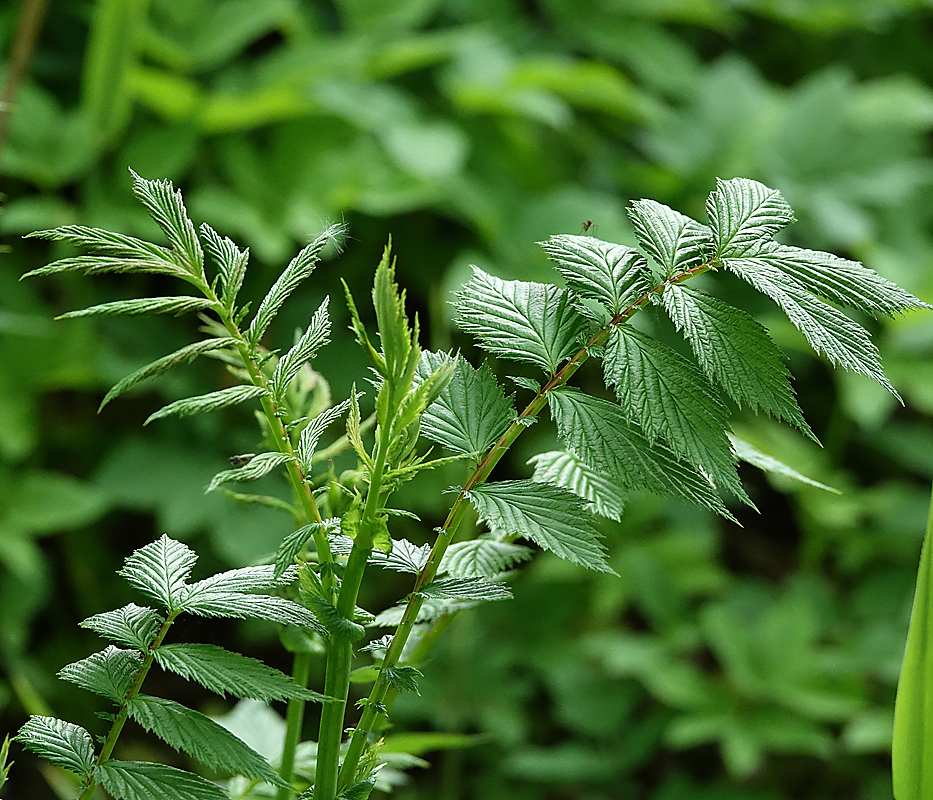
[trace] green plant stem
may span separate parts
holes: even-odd
[[[384,714],[386,696],[391,688],[386,677],[386,668],[394,666],[399,662],[425,599],[418,593],[422,587],[434,580],[441,562],[467,509],[470,491],[485,482],[495,466],[546,404],[548,392],[563,386],[589,357],[590,350],[605,344],[613,327],[623,323],[650,301],[652,294],[660,294],[666,285],[679,283],[711,268],[714,264],[707,262],[670,278],[648,291],[606,323],[589,341],[552,376],[478,463],[457,496],[443,525],[438,530],[438,534],[426,563],[419,573],[402,617],[387,651],[360,719],[352,735],[340,775],[340,789],[347,787],[362,756],[368,739],[380,715]]]
[[[294,767],[297,748],[300,741],[303,720],[306,701],[296,697],[293,702],[288,703],[286,714],[286,732],[284,740],[280,768],[280,773],[283,777],[287,774],[291,777],[294,773]],[[307,687],[310,672],[311,658],[311,653],[294,653],[292,677],[301,687]],[[277,791],[277,798],[284,800],[291,794],[290,790],[284,787],[279,787]]]

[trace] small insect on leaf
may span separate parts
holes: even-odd
[[[234,455],[229,457],[229,461],[232,467],[237,468],[243,467],[247,464],[257,455],[253,453],[247,453],[245,454]]]
[[[592,220],[588,219],[583,222],[582,228],[582,233],[588,233],[593,228],[593,235],[597,234],[596,233],[596,229]]]

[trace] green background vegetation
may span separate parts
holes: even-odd
[[[346,321],[337,281],[342,275],[362,297],[389,233],[399,258],[399,278],[426,327],[426,347],[470,347],[451,327],[448,300],[473,263],[506,278],[536,279],[551,271],[535,242],[555,233],[579,233],[590,218],[602,239],[631,241],[623,209],[630,198],[651,197],[697,217],[716,177],[748,176],[782,191],[800,218],[783,239],[858,259],[928,301],[933,297],[933,59],[929,45],[933,16],[926,3],[890,0],[513,0],[185,0],[57,0],[49,9],[28,76],[15,100],[0,163],[4,204],[0,227],[10,248],[0,264],[0,731],[15,731],[29,713],[55,713],[102,733],[94,701],[53,678],[59,667],[99,647],[78,620],[132,599],[114,573],[128,553],[165,532],[202,553],[201,575],[261,557],[288,531],[288,518],[202,492],[230,455],[257,449],[248,411],[140,425],[161,402],[221,387],[222,370],[187,368],[94,416],[103,392],[126,373],[193,339],[193,319],[51,321],[64,310],[159,291],[160,277],[65,278],[18,283],[18,276],[59,254],[55,247],[19,235],[73,222],[155,237],[159,234],[130,195],[129,166],[147,178],[169,177],[184,190],[190,214],[252,249],[247,291],[259,296],[290,256],[331,221],[346,219],[352,235],[342,259],[323,265],[278,322],[278,348],[329,292],[338,336]],[[427,669],[421,693],[395,705],[399,728],[480,734],[473,747],[434,754],[395,795],[406,800],[649,800],[888,800],[893,702],[933,467],[933,318],[924,313],[871,325],[904,408],[866,378],[831,371],[767,302],[735,284],[730,300],[758,314],[787,353],[804,412],[824,447],[762,418],[740,416],[736,433],[842,494],[773,481],[742,467],[760,516],[740,507],[741,530],[701,510],[647,497],[629,504],[621,524],[602,523],[618,579],[540,556],[514,583],[516,599],[458,617]],[[269,626],[202,622],[183,633],[192,640],[225,643],[289,669]],[[348,333],[317,361],[339,400],[365,366]],[[463,477],[455,468],[419,482],[405,497],[430,529],[445,513],[441,491]],[[18,750],[7,797],[55,797],[33,758]],[[552,443],[542,424],[499,469],[501,477],[528,477],[527,457]],[[409,590],[392,578],[366,589],[362,604],[378,611]],[[20,3],[0,6],[0,53],[12,51]],[[127,758],[172,759],[144,737],[126,736]],[[177,699],[220,713],[197,695]],[[428,538],[414,526],[400,533],[417,542]],[[164,692],[191,691],[165,678]]]

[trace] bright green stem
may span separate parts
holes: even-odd
[[[287,706],[286,719],[286,730],[280,767],[280,775],[289,781],[293,775],[297,748],[300,741],[306,700],[294,697]],[[311,653],[294,653],[292,678],[302,687],[307,687],[310,671]],[[278,787],[276,796],[276,800],[288,800],[292,793],[288,787]]]
[[[347,787],[364,752],[367,741],[383,711],[390,688],[386,675],[386,668],[395,666],[400,660],[423,603],[423,598],[419,593],[421,588],[432,581],[466,511],[470,491],[485,482],[495,466],[521,434],[547,403],[547,393],[564,385],[588,358],[590,350],[605,343],[613,327],[626,321],[650,300],[651,295],[661,293],[665,285],[679,283],[711,268],[713,264],[705,263],[670,278],[640,297],[628,307],[617,314],[586,343],[541,389],[479,462],[457,496],[445,521],[440,529],[427,561],[417,578],[403,615],[384,658],[380,671],[366,704],[365,709],[353,733],[340,775],[340,788]]]

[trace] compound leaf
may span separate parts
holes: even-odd
[[[61,314],[55,319],[64,319],[94,316],[121,316],[171,313],[175,315],[179,315],[187,312],[203,310],[214,306],[215,302],[209,299],[190,296],[172,296],[168,297],[140,298],[110,302]]]
[[[222,237],[207,224],[202,222],[200,229],[205,244],[205,248],[217,266],[219,276],[223,303],[232,308],[245,276],[249,257],[249,248],[241,251],[232,240],[226,237]]]
[[[703,263],[714,249],[710,229],[689,217],[653,200],[642,199],[634,201],[627,211],[632,222],[635,234],[641,246],[662,269],[667,277],[682,273]]]
[[[511,599],[513,595],[507,586],[498,583],[494,583],[474,577],[452,577],[432,581],[421,588],[417,593],[426,598],[460,600],[493,601]]]
[[[155,420],[171,416],[187,416],[214,411],[267,395],[267,390],[259,386],[244,384],[230,387],[209,393],[176,401],[161,408],[152,414],[144,421],[145,426]]]
[[[279,359],[268,385],[273,397],[277,403],[281,404],[289,385],[304,364],[313,359],[319,350],[329,342],[331,326],[328,314],[329,296],[325,298],[313,316],[306,331],[291,349]]]
[[[58,677],[119,704],[125,699],[142,665],[142,659],[138,651],[120,649],[109,645],[105,650],[91,655],[87,658],[67,665],[59,671]]]
[[[124,607],[92,616],[80,622],[81,627],[92,630],[116,643],[135,649],[145,651],[154,640],[165,619],[151,608],[130,603]]]
[[[93,771],[95,755],[93,741],[88,731],[81,727],[56,718],[45,716],[31,716],[14,738],[27,749],[55,766],[61,767],[83,778],[88,778]]]
[[[715,257],[737,257],[756,251],[780,230],[795,221],[792,209],[779,192],[760,183],[746,178],[737,178],[726,181],[717,178],[717,189],[710,194],[707,203],[707,210],[715,244]]]
[[[337,405],[324,410],[312,419],[300,433],[297,451],[298,464],[306,476],[311,474],[314,452],[326,428],[341,417],[361,395],[357,395],[354,389],[354,397],[346,399]]]
[[[443,558],[438,571],[449,575],[454,578],[492,578],[510,569],[517,563],[530,559],[533,551],[525,546],[484,537],[456,543],[449,546]]]
[[[553,485],[524,480],[483,484],[465,493],[482,518],[495,530],[510,534],[518,534],[563,558],[577,564],[597,571],[612,572],[605,558],[605,550],[599,539],[599,534],[587,517],[583,501],[569,491]]]
[[[124,566],[118,573],[132,585],[170,610],[176,610],[187,580],[198,558],[197,554],[187,546],[163,534],[159,539],[137,550],[126,559]]]
[[[229,800],[228,795],[216,784],[190,772],[166,765],[148,762],[119,761],[111,759],[103,762],[97,771],[104,789],[114,797],[123,800]]]
[[[194,226],[188,218],[180,190],[175,190],[170,180],[145,180],[130,169],[134,181],[133,192],[148,210],[150,215],[161,228],[174,252],[182,258],[192,273],[199,274],[203,271],[203,253]]]
[[[573,308],[567,291],[551,285],[524,281],[503,281],[473,266],[473,277],[459,292],[455,302],[458,324],[463,330],[476,336],[486,350],[500,356],[534,364],[551,373],[556,372],[561,362],[573,354],[579,346],[587,327],[586,320]]]
[[[591,510],[607,518],[619,521],[624,509],[624,501],[621,488],[603,473],[591,468],[569,451],[549,451],[533,457],[527,462],[534,465],[533,481],[551,483],[567,489],[588,502]]]
[[[209,493],[226,483],[233,482],[247,482],[257,480],[280,466],[294,459],[291,455],[279,452],[268,452],[253,456],[244,466],[222,471],[213,477],[205,493]]]

